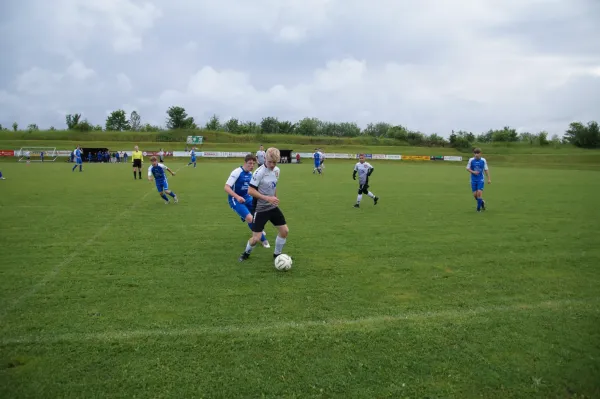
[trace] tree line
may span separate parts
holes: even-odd
[[[86,119],[81,120],[81,114],[66,114],[66,129],[84,132],[93,131],[123,131],[156,132],[175,129],[222,131],[237,134],[285,134],[309,136],[352,137],[367,136],[397,140],[411,145],[448,146],[464,149],[470,148],[473,143],[497,143],[526,142],[530,144],[543,146],[552,144],[569,143],[582,148],[600,148],[600,130],[597,121],[590,121],[585,125],[579,121],[571,123],[562,138],[555,134],[550,139],[545,131],[534,133],[525,132],[519,133],[514,129],[507,126],[501,129],[491,130],[479,134],[463,131],[452,132],[448,140],[435,133],[428,135],[422,132],[410,130],[402,125],[393,125],[385,122],[369,123],[363,130],[355,122],[343,122],[339,123],[323,121],[316,118],[305,118],[297,122],[283,121],[275,117],[265,117],[258,123],[251,121],[241,121],[235,118],[223,121],[215,114],[202,126],[197,124],[193,117],[189,116],[184,108],[179,106],[172,106],[166,111],[167,115],[165,127],[142,123],[139,113],[133,110],[129,115],[122,109],[113,111],[107,118],[104,125],[93,125]],[[36,124],[29,124],[26,131],[40,130]],[[18,131],[19,127],[16,121],[12,126],[14,131]],[[9,130],[1,125],[0,130]],[[48,130],[57,130],[53,126]]]

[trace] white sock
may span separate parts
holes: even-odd
[[[357,203],[360,203],[362,199],[362,194],[359,194],[357,198]]]
[[[376,196],[371,192],[369,190],[368,195],[369,197],[373,198]]]
[[[283,238],[278,235],[276,238],[275,246],[275,250],[274,253],[277,254],[277,255],[282,253],[283,249],[284,246],[286,242],[286,238]]]
[[[249,254],[250,253],[251,253],[255,246],[255,244],[253,247],[250,243],[250,241],[248,241],[245,251],[245,252]]]

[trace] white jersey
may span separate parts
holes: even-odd
[[[374,168],[366,161],[363,163],[359,163],[361,162],[356,163],[354,170],[357,171],[358,175],[359,185],[363,185],[367,184],[368,180],[368,175],[369,171]]]
[[[277,182],[280,174],[280,169],[276,166],[272,171],[263,165],[258,168],[253,175],[249,185],[256,189],[261,194],[267,196],[274,196],[276,191]],[[256,199],[256,212],[261,212],[270,210],[276,208],[276,206],[266,201],[260,199]]]
[[[262,165],[265,163],[266,153],[265,151],[260,151],[259,149],[256,154],[257,160],[260,165]]]

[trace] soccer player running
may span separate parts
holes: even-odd
[[[467,171],[471,174],[471,184],[473,196],[477,202],[477,212],[481,212],[481,210],[486,210],[485,206],[485,202],[482,197],[485,179],[484,178],[484,172],[488,179],[488,184],[491,184],[491,180],[488,168],[487,160],[481,157],[481,151],[479,148],[475,148],[473,152],[475,157],[470,158],[466,167]]]
[[[79,171],[82,172],[82,157],[83,153],[80,146],[76,146],[78,147],[74,150],[75,162],[75,164],[72,169],[72,171],[76,171],[75,170],[79,165]]]
[[[161,148],[158,154],[159,156],[159,162],[162,163],[164,162],[164,159],[163,158],[165,153],[164,152],[162,148]]]
[[[5,180],[5,178],[0,170],[0,180]]]
[[[259,167],[264,165],[266,153],[265,153],[263,145],[260,145],[259,151],[257,151],[256,155],[258,166]]]
[[[190,161],[187,166],[190,166],[192,163],[194,166],[195,169],[196,167],[196,155],[195,148],[192,148],[190,152]]]
[[[363,193],[374,199],[374,205],[376,205],[379,199],[376,195],[369,191],[369,178],[375,169],[367,162],[365,160],[365,155],[360,153],[359,158],[359,162],[355,165],[353,173],[353,179],[356,180],[357,172],[359,179],[359,185],[357,201],[353,208],[359,208]]]
[[[143,154],[139,149],[137,145],[136,145],[132,154],[133,164],[133,171],[134,179],[137,179],[136,174],[136,168],[139,175],[140,181],[141,179],[141,171],[143,159]]]
[[[166,194],[173,197],[175,203],[178,203],[178,199],[175,193],[169,190],[167,178],[165,171],[168,171],[173,177],[176,173],[169,168],[163,164],[158,162],[156,156],[151,156],[151,164],[148,169],[148,180],[151,181],[153,176],[160,196],[165,202],[165,204],[169,204],[169,200]]]
[[[315,149],[315,153],[313,154],[314,164],[313,174],[315,174],[315,171],[318,171],[319,174],[321,174],[321,154],[319,151],[319,149]]]
[[[240,216],[241,220],[246,222],[252,231],[253,221],[252,213],[253,205],[253,197],[248,194],[249,184],[252,178],[252,172],[256,158],[253,154],[247,154],[244,160],[244,165],[237,168],[232,171],[225,185],[224,189],[228,194],[228,202],[231,208]],[[270,245],[266,238],[266,235],[263,230],[260,239],[264,248],[270,248]]]
[[[319,149],[320,157],[320,163],[321,173],[325,172],[324,171],[324,169],[325,153],[321,150],[323,149]]]
[[[256,201],[254,217],[253,216],[252,236],[248,242],[245,250],[239,258],[240,263],[247,260],[261,237],[266,223],[270,221],[278,230],[278,235],[275,242],[274,259],[282,253],[289,231],[285,218],[278,206],[279,202],[276,189],[280,171],[276,164],[281,160],[280,151],[276,148],[270,148],[266,150],[265,165],[259,167],[252,177],[249,185],[248,192]]]

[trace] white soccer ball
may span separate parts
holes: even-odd
[[[274,263],[275,268],[280,271],[285,271],[289,270],[292,266],[292,261],[291,257],[285,254],[281,254],[275,258]]]

